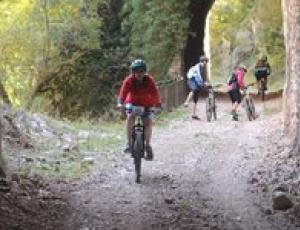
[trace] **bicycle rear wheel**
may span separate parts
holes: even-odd
[[[209,123],[212,119],[212,102],[211,98],[207,98],[206,103],[206,114],[207,120]]]
[[[249,107],[251,111],[252,120],[255,120],[256,118],[255,106],[253,100],[251,99],[249,99]]]
[[[216,100],[214,96],[212,99],[212,112],[214,120],[217,120],[217,111]]]
[[[265,99],[265,81],[263,80],[261,80],[260,86],[260,90],[261,100],[264,101]]]
[[[217,115],[216,106],[214,106],[213,110],[213,114],[214,120],[217,120]]]
[[[262,97],[262,101],[266,100],[265,99],[265,89],[262,89],[262,94],[261,95]]]
[[[141,165],[143,154],[144,149],[143,146],[143,140],[142,133],[135,133],[135,135],[133,147],[133,155],[135,168],[136,178],[136,183],[140,183],[141,171]]]

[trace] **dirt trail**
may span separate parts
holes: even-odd
[[[12,182],[12,193],[0,193],[0,229],[49,230],[97,230],[197,230],[201,229],[242,230],[289,230],[300,229],[300,204],[291,209],[291,213],[272,210],[271,192],[272,180],[281,181],[291,180],[290,172],[297,177],[297,169],[300,163],[291,158],[278,162],[282,148],[282,130],[280,117],[281,99],[273,99],[264,104],[257,102],[258,119],[252,122],[246,121],[246,116],[241,108],[240,121],[233,122],[229,113],[230,105],[227,101],[218,99],[218,120],[208,123],[205,119],[204,102],[200,104],[199,111],[202,121],[194,121],[189,118],[190,108],[179,108],[186,117],[168,122],[169,126],[154,129],[153,147],[155,154],[153,162],[142,161],[142,184],[134,183],[134,172],[133,161],[130,155],[123,154],[121,149],[104,157],[97,158],[96,164],[109,166],[95,171],[84,179],[71,182],[63,181],[45,182],[41,179],[26,178]],[[282,165],[284,169],[289,164],[287,175],[282,171],[276,171],[273,178],[274,166]],[[299,181],[295,180],[294,187],[295,194],[299,192],[300,174]]]
[[[112,229],[116,230],[135,229],[243,229],[284,229],[285,224],[274,223],[267,213],[271,205],[268,197],[262,196],[251,182],[251,173],[260,165],[267,151],[265,147],[268,140],[268,135],[275,133],[280,133],[280,117],[278,113],[274,113],[280,105],[280,100],[275,100],[268,106],[260,104],[258,110],[260,117],[256,121],[250,122],[246,121],[245,114],[241,112],[241,121],[233,122],[228,112],[229,104],[225,103],[220,104],[218,121],[209,123],[204,120],[204,107],[202,103],[200,109],[203,121],[193,121],[188,118],[180,121],[171,122],[168,128],[161,131],[155,131],[153,145],[155,152],[155,160],[151,162],[143,162],[142,171],[142,184],[135,184],[132,160],[129,155],[124,155],[114,163],[114,171],[100,172],[95,172],[79,184],[72,187],[68,196],[71,206],[62,229]]]

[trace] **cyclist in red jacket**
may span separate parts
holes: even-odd
[[[161,101],[158,89],[155,82],[153,78],[150,74],[146,73],[146,63],[141,59],[135,59],[131,64],[131,74],[126,77],[123,82],[119,93],[118,100],[118,107],[121,108],[126,104],[131,104],[136,106],[153,107],[161,107]],[[145,130],[145,140],[146,160],[153,160],[153,153],[151,145],[152,127],[152,121],[151,112],[146,112],[143,116],[144,120]],[[127,111],[127,144],[124,152],[131,152],[130,146],[131,138],[131,131],[135,121],[135,116]]]

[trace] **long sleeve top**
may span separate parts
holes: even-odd
[[[199,63],[191,67],[188,71],[187,75],[187,79],[194,80],[197,85],[198,86],[202,86],[204,81],[203,80],[203,76],[201,74],[201,68],[203,68],[199,65],[202,63]]]
[[[244,81],[245,73],[246,72],[242,69],[237,69],[235,72],[237,78],[237,82],[240,89],[244,89],[246,85]]]
[[[234,74],[236,81],[232,82],[231,84],[227,85],[227,91],[230,91],[236,89],[244,89],[246,85],[244,81],[245,73],[246,72],[242,69],[239,68],[234,71]]]
[[[160,105],[161,103],[160,95],[158,89],[152,76],[148,74],[145,74],[144,78],[140,81],[136,79],[133,75],[134,74],[129,74],[124,80],[121,87],[118,97],[119,100],[124,103],[130,103],[137,106],[141,106],[150,107]]]

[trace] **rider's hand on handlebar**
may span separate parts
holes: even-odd
[[[118,98],[116,108],[120,110],[124,110],[124,105],[123,100],[119,99]]]
[[[247,87],[244,87],[242,90],[242,94],[245,95],[247,90]]]
[[[121,120],[125,120],[126,118],[126,116],[125,107],[123,103],[117,103],[116,108],[117,109],[121,112]]]
[[[124,111],[124,104],[120,103],[119,102],[116,106],[117,109],[122,111],[123,109]]]
[[[156,109],[154,109],[156,113],[160,113],[162,110],[162,104],[160,103],[158,104],[157,104],[153,107]]]

